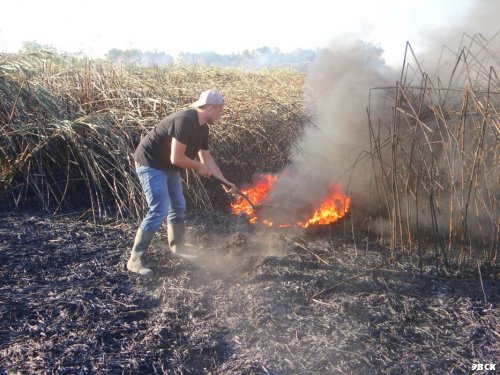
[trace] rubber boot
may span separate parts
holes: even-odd
[[[142,257],[150,245],[154,236],[155,232],[153,231],[146,231],[140,228],[139,228],[136,235],[133,247],[131,253],[130,258],[127,263],[127,268],[129,271],[137,273],[141,275],[148,275],[152,273],[152,270],[146,267],[145,266],[142,261]]]
[[[182,221],[181,223],[167,223],[167,233],[169,246],[171,251],[177,256],[184,258],[191,259],[196,258],[199,256],[186,248],[185,241],[185,225]]]
[[[185,225],[182,221],[181,223],[167,223],[167,232],[169,247],[172,252],[177,254],[181,254],[185,252],[185,244],[184,239],[185,229]]]

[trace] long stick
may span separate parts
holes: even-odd
[[[253,211],[254,210],[255,212],[256,208],[255,205],[251,202],[248,196],[242,192],[240,192],[242,191],[238,188],[237,187],[235,192],[239,195],[249,204]],[[230,189],[233,187],[222,180],[218,177],[216,176],[212,176],[214,177],[226,187]]]
[[[371,272],[380,268],[381,268],[395,259],[395,258],[396,257],[392,256],[386,260],[378,265],[374,267],[362,272],[355,275],[347,279],[337,283],[332,286],[322,290],[322,291],[318,292],[312,296],[313,300],[329,292],[330,292],[339,286]]]

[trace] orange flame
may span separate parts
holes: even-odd
[[[286,224],[280,224],[279,227],[289,227],[295,224],[296,225],[306,228],[313,225],[326,225],[337,221],[346,215],[349,209],[350,203],[350,197],[342,194],[340,187],[335,185],[330,188],[328,196],[320,205],[316,210],[310,219],[294,223]],[[269,174],[261,175],[258,182],[252,187],[240,190],[247,196],[254,206],[258,206],[268,195],[272,188],[278,176]],[[235,202],[231,204],[231,213],[236,214],[245,213],[249,218],[250,223],[254,224],[259,220],[257,214],[242,197],[238,197]],[[274,224],[267,220],[262,220],[263,224],[270,227]]]
[[[262,200],[266,198],[275,182],[278,176],[267,174],[261,176],[261,177],[254,187],[243,189],[241,189],[241,192],[248,196],[249,199],[252,203],[255,206],[259,205]],[[256,213],[248,203],[248,202],[241,197],[239,197],[235,202],[231,204],[231,212],[234,214],[245,213],[249,217],[250,223],[254,224],[258,220]]]
[[[348,211],[350,204],[350,197],[343,195],[338,187],[334,186],[330,190],[328,197],[321,203],[319,208],[314,213],[312,218],[306,221],[296,223],[305,228],[309,227],[311,225],[326,225],[337,221],[343,217]]]

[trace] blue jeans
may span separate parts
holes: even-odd
[[[148,211],[139,227],[147,231],[155,231],[159,229],[165,218],[171,223],[183,223],[186,207],[186,202],[183,193],[182,182],[179,171],[164,171],[144,166],[138,166],[136,171],[142,186],[148,205]]]

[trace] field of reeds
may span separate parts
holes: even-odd
[[[447,81],[428,75],[408,46],[400,81],[394,87],[373,88],[390,99],[390,116],[380,116],[369,106],[366,121],[368,149],[353,167],[352,174],[363,163],[370,164],[373,182],[369,199],[378,203],[375,211],[363,211],[353,194],[352,211],[340,222],[307,230],[292,228],[279,229],[251,225],[243,218],[229,215],[229,198],[215,182],[190,173],[184,177],[190,210],[186,234],[188,244],[198,256],[190,261],[174,256],[168,251],[165,231],[159,231],[144,259],[154,273],[148,278],[128,272],[125,267],[136,229],[145,206],[131,156],[142,135],[164,116],[195,101],[202,89],[217,88],[224,94],[227,104],[222,120],[211,128],[211,149],[225,175],[238,184],[251,181],[254,172],[282,172],[295,152],[300,152],[300,138],[313,124],[304,99],[305,76],[292,70],[258,71],[170,65],[164,68],[113,66],[101,61],[69,59],[54,54],[0,55],[0,374],[58,373],[58,374],[469,374],[476,364],[499,365],[498,171],[499,87],[494,59],[484,42],[481,49],[466,48],[452,56],[456,67]],[[481,40],[473,40],[468,46],[481,47]]]
[[[311,122],[304,93],[305,76],[293,70],[254,71],[190,66],[176,66],[145,68],[130,66],[114,66],[102,61],[66,58],[42,52],[27,55],[1,55],[0,60],[0,208],[5,211],[27,208],[54,213],[70,210],[86,210],[92,218],[141,218],[145,203],[134,170],[131,156],[141,137],[164,116],[189,105],[203,89],[216,88],[223,92],[228,105],[221,121],[211,127],[211,150],[226,176],[238,184],[250,181],[255,172],[281,172],[295,152],[304,130]],[[392,97],[384,122],[370,110],[367,117],[367,143],[371,144],[370,160],[373,166],[372,200],[378,202],[379,211],[362,214],[372,222],[354,223],[362,230],[377,225],[379,237],[389,242],[391,249],[406,249],[420,253],[432,243],[437,264],[447,263],[450,258],[467,259],[480,252],[481,259],[496,261],[499,235],[498,151],[500,102],[496,55],[480,37],[464,38],[462,48],[445,56],[451,68],[440,76],[424,70],[408,44],[400,80],[391,88],[373,88],[373,96],[379,90]],[[227,209],[229,200],[215,181],[203,180],[189,171],[185,176],[187,199],[192,208],[204,210]]]
[[[260,171],[278,171],[286,164],[307,120],[302,103],[303,76],[292,70],[245,72],[239,70],[190,66],[171,66],[163,68],[141,68],[130,66],[113,66],[104,62],[85,60],[65,59],[57,55],[40,53],[21,56],[0,56],[0,141],[0,203],[5,210],[31,206],[56,213],[61,210],[88,208],[93,217],[139,217],[144,204],[140,188],[134,170],[131,155],[143,135],[163,117],[192,103],[204,89],[216,88],[224,93],[228,108],[219,123],[211,127],[211,147],[213,155],[228,178],[238,183],[250,180],[253,174]],[[215,183],[201,183],[196,175],[190,174],[186,179],[188,201],[196,208],[211,208],[224,198]]]

